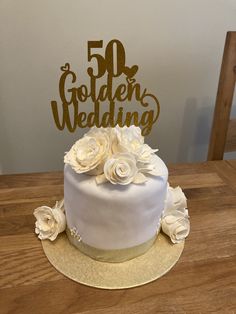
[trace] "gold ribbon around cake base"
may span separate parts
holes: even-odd
[[[98,261],[117,263],[123,262],[134,258],[143,254],[149,250],[154,243],[157,237],[157,234],[153,237],[147,241],[139,245],[133,247],[121,249],[107,250],[95,248],[89,245],[81,241],[83,240],[77,241],[76,237],[72,236],[69,229],[67,229],[66,232],[70,242],[84,254]]]

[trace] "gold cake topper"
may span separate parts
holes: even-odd
[[[57,101],[53,100],[51,104],[54,120],[58,129],[63,130],[66,126],[70,132],[74,132],[77,127],[83,128],[92,126],[101,127],[129,126],[133,125],[141,127],[143,135],[147,135],[151,132],[153,124],[157,121],[160,111],[160,107],[158,99],[152,94],[148,92],[146,88],[142,89],[140,83],[138,83],[134,77],[137,73],[138,69],[138,65],[134,65],[130,67],[126,65],[126,58],[124,46],[119,40],[115,39],[109,42],[105,49],[105,56],[98,53],[94,53],[93,49],[103,48],[103,41],[88,41],[88,62],[97,62],[97,70],[89,66],[87,70],[90,80],[89,87],[84,84],[75,87],[77,79],[75,72],[71,70],[70,64],[68,63],[61,67],[62,74],[59,81],[59,92],[62,104],[62,117],[60,118]],[[140,105],[140,111],[125,111],[123,107],[135,101]],[[88,103],[89,101],[93,103],[93,111],[88,113],[84,111],[80,110],[83,103]],[[115,86],[115,79],[123,77],[125,82]],[[99,79],[106,78],[106,83],[99,87]],[[103,104],[108,102],[108,110],[104,112]]]

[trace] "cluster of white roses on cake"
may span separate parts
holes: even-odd
[[[113,184],[127,185],[131,183],[140,184],[144,183],[147,179],[146,174],[156,176],[161,175],[158,170],[157,163],[158,158],[155,153],[158,149],[153,149],[148,145],[144,143],[144,138],[141,134],[141,129],[135,126],[125,127],[116,126],[115,128],[100,128],[94,127],[73,145],[69,152],[67,152],[64,158],[64,162],[69,165],[78,173],[86,173],[90,175],[95,175],[97,184],[109,181]]]

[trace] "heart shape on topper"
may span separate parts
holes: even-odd
[[[127,77],[126,79],[127,83],[131,84],[135,82],[137,80],[135,78],[131,78]]]
[[[123,72],[126,76],[127,75],[128,78],[132,78],[137,72],[138,71],[138,67],[137,65],[133,65],[133,66],[129,68],[130,67],[125,66],[123,70]]]
[[[70,65],[71,64],[67,63],[63,66],[62,65],[60,69],[65,72],[70,70]]]

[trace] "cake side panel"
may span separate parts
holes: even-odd
[[[64,187],[65,207],[68,229],[75,227],[81,237],[83,242],[93,247],[109,250],[127,248],[141,244],[149,240],[155,235],[164,206],[164,201],[166,196],[168,173],[164,163],[160,163],[163,175],[158,177],[150,177],[148,181],[144,184],[140,185],[131,184],[127,186],[114,186],[108,183],[97,185],[95,181],[95,177],[75,173],[70,166],[66,165],[64,171]]]

